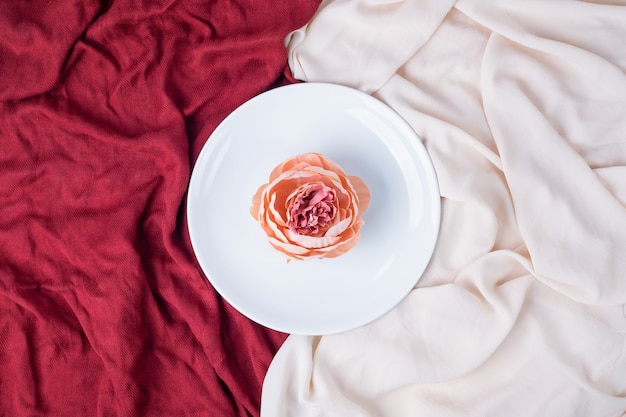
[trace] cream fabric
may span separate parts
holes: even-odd
[[[337,0],[323,2],[313,20],[287,38],[290,68],[298,79],[344,84],[371,93],[401,114],[422,138],[436,167],[442,198],[441,236],[430,265],[418,284],[400,305],[373,323],[345,333],[325,336],[289,336],[273,361],[263,386],[262,417],[375,416],[626,416],[626,2],[547,0],[431,0]]]

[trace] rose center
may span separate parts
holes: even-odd
[[[287,200],[286,205],[288,216],[288,226],[291,231],[301,235],[311,235],[315,236],[319,235],[325,231],[335,217],[337,210],[335,203],[336,201],[336,191],[322,183],[310,183],[302,186],[295,190]]]

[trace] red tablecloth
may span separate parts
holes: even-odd
[[[286,335],[265,329],[243,317],[218,296],[202,274],[191,249],[186,226],[186,191],[193,163],[209,134],[228,113],[246,100],[274,86],[292,81],[288,75],[283,37],[312,18],[318,0],[114,1],[32,1],[0,2],[0,416],[258,416],[261,386],[269,362]]]

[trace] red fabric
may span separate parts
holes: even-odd
[[[258,416],[262,380],[273,355],[286,336],[250,322],[221,299],[203,276],[191,249],[186,226],[185,199],[191,168],[202,146],[216,125],[242,102],[274,86],[294,81],[288,77],[283,36],[311,19],[319,0],[116,0],[100,2],[89,0],[0,1],[0,416]]]

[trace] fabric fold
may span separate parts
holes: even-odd
[[[294,76],[302,80],[331,82],[357,88],[370,93],[380,88],[394,73],[405,62],[424,44],[436,29],[454,4],[454,0],[439,1],[435,0],[358,0],[354,1],[323,1],[315,17],[306,25],[290,34],[285,41],[289,51],[288,62]],[[387,38],[392,38],[399,41],[395,48],[380,48],[380,41]],[[358,15],[367,19],[344,19],[345,15]],[[324,68],[318,68],[319,58],[323,56]],[[352,75],[361,72],[361,77],[356,78]]]
[[[626,95],[626,77],[608,77],[603,81],[612,85],[601,98],[594,97],[597,83],[580,69],[584,62],[576,63],[576,57],[565,54],[560,60],[548,53],[535,50],[511,50],[510,42],[495,35],[489,45],[484,64],[484,78],[499,81],[484,87],[485,110],[501,156],[516,209],[519,226],[540,279],[560,292],[578,301],[593,304],[626,304],[626,284],[623,273],[626,269],[626,208],[601,181],[583,156],[607,142],[621,141],[622,164],[626,165],[626,145],[623,141],[626,130],[625,110],[618,108]],[[524,109],[523,118],[509,109]],[[522,74],[533,73],[532,81]],[[508,139],[520,135],[524,140]],[[609,159],[614,159],[614,154],[606,153]]]

